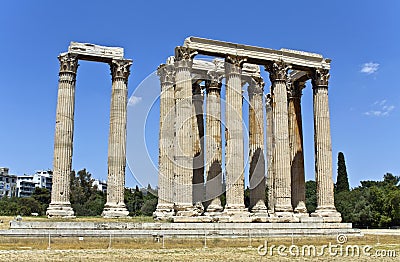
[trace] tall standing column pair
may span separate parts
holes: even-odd
[[[75,87],[76,75],[78,64],[78,57],[74,54],[66,53],[59,56],[60,66],[56,119],[54,150],[53,169],[53,180],[51,202],[46,212],[49,217],[73,217],[74,213],[71,207],[69,198],[70,194],[70,180],[72,164],[75,98]],[[108,181],[107,202],[104,208],[103,216],[108,217],[123,217],[128,215],[124,202],[125,169],[126,163],[126,120],[127,98],[127,82],[132,61],[123,59],[119,60],[113,60],[110,65],[112,74],[112,96],[110,110],[110,125],[108,159]]]

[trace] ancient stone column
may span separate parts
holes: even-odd
[[[226,128],[225,132],[226,148],[225,154],[226,176],[226,204],[225,209],[226,213],[239,213],[246,212],[244,201],[244,148],[242,118],[242,98],[241,68],[242,64],[245,60],[245,58],[236,56],[227,56],[225,61],[226,89],[226,105],[225,122]]]
[[[206,83],[206,92],[207,96],[206,103],[206,137],[206,173],[207,177],[206,190],[207,213],[215,213],[220,212],[224,209],[221,204],[220,196],[223,192],[222,179],[222,150],[221,127],[221,98],[220,94],[221,90],[221,82],[220,80],[221,76],[216,71],[209,71],[208,75],[210,79]]]
[[[265,167],[264,144],[264,126],[263,103],[263,93],[264,83],[262,77],[252,77],[249,82],[248,90],[249,98],[249,145],[250,167],[249,173],[250,195],[250,210],[254,213],[267,213],[267,209],[265,203]]]
[[[46,213],[50,217],[74,217],[74,212],[70,204],[70,179],[72,162],[73,144],[74,120],[75,94],[75,89],[76,75],[78,64],[78,60],[76,56],[68,53],[64,53],[59,56],[60,66],[56,118],[53,165],[53,181],[51,198],[51,202]]]
[[[302,90],[305,86],[305,82],[296,81],[293,83],[289,83],[288,102],[289,126],[289,141],[290,149],[291,171],[291,180],[292,206],[294,209],[295,213],[303,213],[308,215],[305,203],[305,181],[304,166],[303,143],[302,123],[301,106],[301,102]]]
[[[272,104],[273,106],[272,98],[271,94],[266,94],[266,113],[267,135],[267,174],[266,185],[268,189],[267,199],[268,199],[268,213],[274,213],[275,198],[274,197],[274,177],[273,158],[274,146],[273,115],[273,111]]]
[[[314,70],[312,76],[313,94],[314,116],[315,162],[315,173],[317,188],[317,207],[315,212],[311,214],[312,216],[323,217],[330,217],[330,219],[323,220],[327,222],[340,222],[341,218],[334,205],[334,188],[332,176],[332,151],[330,127],[330,118],[328,100],[328,90],[329,70],[320,68]]]
[[[153,215],[158,220],[169,220],[174,214],[174,189],[173,185],[174,177],[174,139],[175,106],[174,93],[175,71],[173,64],[163,64],[158,68],[157,73],[160,79],[161,88],[160,101],[160,116],[159,147],[159,165],[158,188],[158,202],[156,210]]]
[[[110,65],[112,80],[112,93],[110,109],[110,126],[108,146],[108,169],[107,192],[107,200],[103,211],[102,216],[107,218],[120,217],[124,217],[128,216],[129,212],[126,208],[124,201],[125,179],[126,155],[126,136],[127,114],[127,83],[130,72],[131,60],[113,60]]]
[[[290,150],[289,145],[288,122],[287,90],[286,81],[287,83],[287,74],[288,66],[282,62],[276,62],[266,66],[266,70],[270,73],[270,79],[272,84],[273,104],[274,137],[275,141],[274,146],[274,154],[273,158],[274,164],[275,188],[274,187],[276,203],[275,204],[275,213],[279,216],[291,216],[293,211],[291,203],[291,188],[290,165]]]
[[[191,49],[183,47],[176,47],[175,52],[175,64],[176,74],[175,79],[176,84],[175,88],[176,110],[175,134],[177,139],[175,147],[175,152],[176,164],[175,169],[176,189],[175,187],[176,197],[175,208],[177,216],[192,216],[196,215],[193,204],[192,186],[193,174],[193,154],[194,150],[193,127],[192,88],[191,69],[193,62],[192,58],[196,54]]]
[[[203,109],[203,105],[204,99],[199,81],[193,84],[193,93],[192,97],[193,113],[192,127],[194,151],[193,152],[193,181],[192,179],[193,187],[192,191],[193,197],[193,202],[198,206],[202,205],[205,197],[204,184],[204,138]]]

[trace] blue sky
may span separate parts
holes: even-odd
[[[337,152],[344,151],[351,187],[357,186],[360,180],[381,179],[384,173],[389,172],[399,175],[400,93],[397,76],[400,56],[399,49],[400,1],[389,1],[198,1],[117,1],[38,1],[1,1],[0,6],[0,95],[1,101],[0,166],[10,167],[10,172],[15,174],[32,173],[36,170],[52,168],[53,149],[58,73],[59,67],[57,55],[67,50],[70,41],[87,42],[110,46],[122,46],[125,50],[125,57],[133,59],[132,73],[129,80],[129,96],[169,56],[173,54],[174,47],[182,44],[187,36],[196,36],[277,49],[286,48],[315,52],[332,59],[330,86],[330,102],[334,171],[336,175]],[[111,85],[111,79],[108,65],[82,61],[79,66],[77,79],[73,168],[77,170],[85,167],[97,178],[106,179],[107,169],[107,147]],[[311,89],[309,83],[303,94],[303,118],[306,170],[306,179],[312,179],[314,175],[312,105]],[[158,130],[151,121],[156,122],[157,107],[153,107],[146,134],[150,157],[157,159]],[[139,162],[134,160],[136,173],[143,177],[152,172]],[[128,171],[127,185],[133,186],[136,182]],[[142,156],[148,153],[137,150],[132,157]],[[129,131],[128,139],[135,138],[134,131]],[[159,88],[156,84],[150,84],[155,91]]]

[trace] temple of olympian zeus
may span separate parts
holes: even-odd
[[[328,86],[330,61],[317,54],[287,49],[275,50],[193,37],[188,37],[182,46],[175,47],[175,57],[170,57],[165,64],[160,65],[158,69],[161,85],[160,105],[159,198],[155,218],[161,220],[170,220],[177,222],[341,222],[341,217],[334,205],[332,170],[332,156],[328,99]],[[317,185],[317,210],[309,216],[305,204],[305,185],[301,107],[302,89],[310,78],[313,87],[315,162],[315,177]],[[249,107],[249,155],[250,165],[249,172],[250,206],[246,208],[244,202],[244,177],[245,169],[243,116],[243,87],[246,83],[248,87]],[[260,64],[269,74],[271,89],[264,99],[264,82],[260,74]],[[218,57],[212,62],[193,59],[197,55]],[[223,135],[225,142],[225,171],[223,172],[222,161]],[[225,79],[225,98],[221,97],[222,79]],[[225,112],[224,123],[221,111],[221,100],[224,100]],[[264,129],[267,129],[267,150],[264,149]],[[226,205],[222,206],[221,195],[226,192]],[[266,113],[266,128],[264,128],[264,109]]]
[[[317,54],[286,49],[276,50],[193,37],[188,37],[182,46],[176,47],[174,57],[170,57],[165,64],[160,65],[157,71],[161,84],[160,109],[158,205],[154,214],[155,220],[168,220],[176,222],[341,222],[341,217],[334,205],[332,170],[332,160],[328,92],[330,61]],[[79,59],[109,63],[111,68],[112,86],[108,156],[108,182],[107,201],[103,213],[103,217],[123,217],[129,215],[124,203],[126,147],[127,82],[132,61],[123,57],[123,49],[71,42],[67,53],[59,54],[60,66],[54,152],[53,183],[51,203],[47,211],[49,217],[74,217],[69,198],[69,179],[72,163],[75,80]],[[306,81],[311,79],[313,89],[314,115],[315,175],[317,186],[317,210],[309,216],[305,206],[305,184],[301,108],[301,95]],[[243,88],[246,84],[249,98],[249,165],[250,207],[246,208],[244,202],[244,186],[245,166],[243,117]],[[271,83],[271,92],[264,97],[264,82],[260,73],[260,64],[268,72]],[[211,62],[194,59],[196,54],[217,57]],[[226,193],[226,204],[222,207],[221,196]],[[264,133],[267,129],[266,140],[267,149],[264,148]],[[225,98],[221,96],[224,82]],[[266,115],[266,126],[264,126],[264,111]],[[225,111],[224,119],[221,111],[224,107]],[[225,156],[222,155],[224,145]]]

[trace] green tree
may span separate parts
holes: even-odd
[[[308,211],[309,212],[311,213],[315,211],[317,206],[316,184],[316,182],[311,180],[310,180],[308,181],[307,181],[305,185],[306,191],[305,193],[306,197],[306,207]]]
[[[71,172],[70,187],[70,197],[71,205],[75,212],[76,216],[96,216],[100,215],[104,207],[105,201],[105,197],[103,192],[97,190],[97,187],[93,186],[93,180],[90,173],[85,169],[81,170],[75,175],[75,171]]]
[[[337,193],[344,192],[349,192],[350,190],[347,172],[344,155],[342,152],[339,152],[338,155],[338,161],[337,180],[336,186],[335,188]]]

